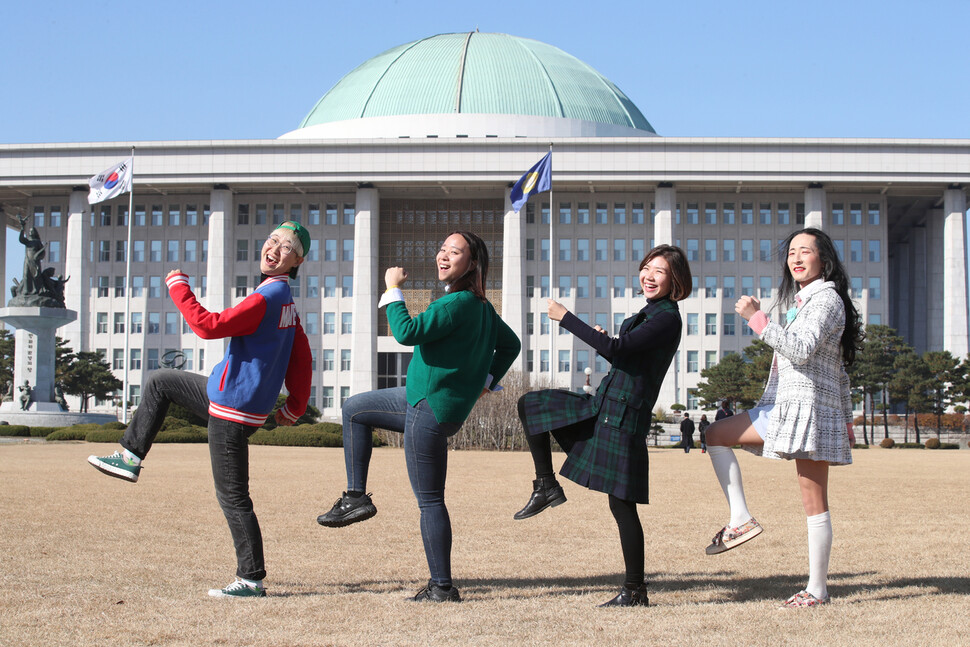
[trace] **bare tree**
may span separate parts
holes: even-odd
[[[503,390],[489,393],[480,398],[458,433],[450,439],[451,449],[482,449],[508,451],[522,450],[527,446],[517,411],[517,403],[520,397],[528,392],[548,387],[548,382],[541,379],[530,380],[528,376],[512,370],[501,381]],[[402,434],[383,430],[377,430],[378,436],[390,446],[402,447]]]

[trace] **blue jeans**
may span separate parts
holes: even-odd
[[[170,368],[151,371],[143,389],[143,397],[121,441],[122,446],[141,458],[145,459],[164,420],[170,403],[174,402],[188,409],[203,419],[208,419],[208,444],[217,499],[228,523],[237,556],[237,577],[260,581],[266,576],[261,533],[249,491],[248,438],[257,428],[208,416],[207,377]]]
[[[447,440],[461,428],[461,423],[438,423],[426,399],[412,407],[407,403],[405,386],[360,393],[348,399],[342,408],[345,461],[349,490],[366,491],[367,472],[372,450],[372,432],[375,427],[404,434],[405,459],[410,483],[418,503],[422,538],[432,581],[443,586],[451,585],[451,563],[452,529],[444,498],[447,465]]]

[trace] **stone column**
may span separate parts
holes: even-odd
[[[515,370],[524,375],[527,366],[525,361],[527,346],[525,312],[525,286],[523,229],[524,217],[512,209],[509,188],[505,192],[505,211],[503,235],[503,243],[504,251],[502,281],[502,318],[512,329],[523,343],[522,350],[512,365],[511,370]]]
[[[672,183],[662,182],[657,187],[655,197],[654,245],[664,244],[673,245],[675,241],[674,230],[677,199],[676,190]],[[681,385],[678,378],[680,373],[679,361],[676,357],[671,363],[662,386],[659,401],[664,402],[665,406],[675,402],[684,402],[680,396]]]
[[[807,186],[804,193],[805,207],[805,228],[811,227],[824,230],[824,218],[826,203],[826,193],[821,184],[813,183]]]
[[[674,234],[673,230],[676,206],[676,190],[672,184],[664,182],[658,185],[655,195],[655,214],[654,235],[655,245],[667,244],[674,245]]]
[[[3,238],[0,242],[0,309],[6,304],[8,292],[6,288],[6,274],[5,269],[7,248],[6,250],[7,235],[11,218],[9,215],[0,214],[0,220],[3,224],[4,233]]]
[[[943,225],[943,296],[944,311],[943,324],[943,348],[960,360],[968,354],[967,256],[966,251],[966,234],[965,223],[967,207],[966,196],[962,187],[951,187],[944,192]]]
[[[231,225],[234,210],[232,192],[226,185],[215,185],[210,193],[210,211],[208,227],[208,256],[206,265],[207,281],[207,293],[203,304],[211,312],[221,312],[230,307],[232,298],[233,278],[230,273],[230,261],[234,247],[230,239]],[[224,357],[227,340],[222,338],[204,341],[206,369],[217,364]]]
[[[379,191],[373,188],[358,188],[356,194],[356,210],[354,232],[354,290],[352,300],[352,312],[353,330],[351,344],[351,395],[376,389],[377,384],[377,329],[378,313],[377,306],[379,298],[377,287],[380,279],[378,275],[379,253]]]
[[[88,187],[73,187],[69,200],[64,276],[70,278],[65,286],[65,308],[77,313],[77,318],[60,329],[57,334],[67,341],[70,348],[75,352],[90,351],[89,344],[90,335],[91,269],[94,265],[94,259],[88,258],[91,238],[90,215],[92,210],[87,200]]]

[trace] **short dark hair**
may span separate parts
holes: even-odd
[[[683,250],[675,246],[663,244],[656,246],[648,252],[639,265],[638,272],[642,270],[650,261],[658,256],[664,258],[670,268],[672,285],[670,295],[670,299],[674,301],[680,301],[689,297],[692,291],[692,277],[688,261]]]

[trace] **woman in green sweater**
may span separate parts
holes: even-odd
[[[433,302],[425,312],[413,318],[408,313],[400,286],[407,280],[407,271],[396,266],[385,272],[386,290],[378,307],[387,306],[387,317],[393,337],[401,344],[415,347],[408,369],[406,387],[386,388],[349,397],[342,409],[345,460],[348,488],[327,513],[318,517],[318,524],[339,528],[372,517],[378,512],[366,490],[367,472],[372,449],[372,431],[375,427],[403,433],[406,464],[411,485],[419,504],[422,537],[431,576],[429,582],[413,599],[417,601],[461,601],[457,588],[452,584],[450,558],[452,538],[451,524],[444,501],[448,438],[458,432],[479,397],[495,389],[520,351],[520,341],[485,298],[485,287],[488,268],[488,251],[480,237],[466,231],[449,234],[435,258],[439,280],[446,284],[446,295]]]

